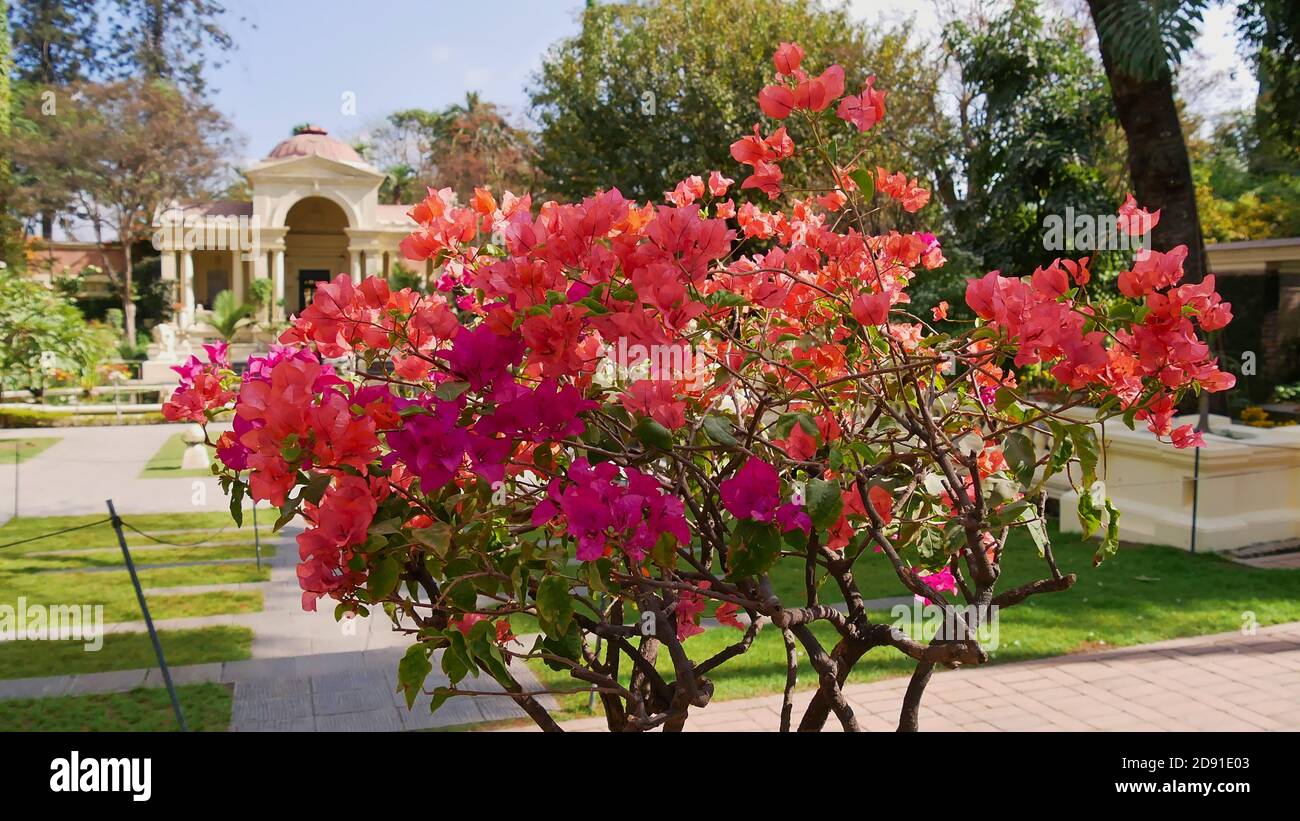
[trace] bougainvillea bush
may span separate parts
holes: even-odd
[[[402,246],[408,259],[435,261],[442,280],[433,296],[342,275],[319,290],[274,348],[236,377],[219,346],[187,364],[166,415],[202,424],[233,405],[233,428],[213,441],[237,517],[247,496],[279,507],[281,525],[302,516],[299,575],[304,609],[332,606],[337,619],[383,613],[412,640],[397,675],[409,701],[430,691],[434,710],[482,673],[496,680],[543,729],[559,726],[511,672],[513,660],[536,659],[571,674],[573,689],[597,692],[611,730],[681,729],[691,711],[710,704],[713,675],[749,650],[760,628],[782,633],[791,665],[780,729],[820,730],[832,714],[846,730],[858,725],[840,689],[857,660],[873,648],[894,648],[916,661],[899,728],[916,729],[919,701],[934,668],[986,662],[975,630],[944,630],[929,638],[869,619],[854,570],[873,561],[891,565],[901,588],[973,628],[989,613],[1074,584],[1058,570],[1046,535],[1044,481],[1063,471],[1080,491],[1078,516],[1101,539],[1097,561],[1116,548],[1118,513],[1095,485],[1099,454],[1093,423],[1117,416],[1183,448],[1200,441],[1192,426],[1172,427],[1174,408],[1185,392],[1231,387],[1198,335],[1231,319],[1210,279],[1180,286],[1185,249],[1141,253],[1114,293],[1099,293],[1085,259],[1063,259],[1024,276],[994,271],[969,282],[965,298],[975,320],[948,319],[946,303],[922,317],[909,312],[908,285],[945,262],[939,241],[929,233],[868,235],[861,227],[875,209],[922,209],[930,194],[905,172],[859,167],[860,150],[888,106],[874,83],[847,95],[838,65],[812,74],[798,45],[781,44],[774,57],[775,78],[756,100],[767,120],[731,144],[739,185],[718,170],[685,179],[658,204],[633,203],[612,189],[568,205],[479,190],[466,208],[437,190],[409,213],[418,226]],[[998,590],[1004,546],[1015,527],[1029,530],[1043,561],[1042,579],[1014,589]],[[824,186],[810,191],[783,187],[782,163],[801,152],[823,165]],[[1050,406],[1021,392],[1014,373],[1033,364],[1061,384]],[[707,658],[691,646],[707,618],[735,632],[734,644]],[[816,672],[816,693],[803,716],[791,715],[800,650]],[[778,563],[795,564],[808,584],[794,601],[777,596],[769,576]],[[1144,234],[1159,219],[1128,200],[1116,217],[1125,231]],[[795,146],[779,122],[793,116],[811,122],[812,142]],[[835,629],[835,645],[824,647],[811,627],[820,620]],[[536,620],[538,636],[511,635],[525,615]],[[425,689],[436,662],[452,686]],[[843,605],[818,601],[829,585]]]

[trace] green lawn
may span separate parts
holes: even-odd
[[[117,546],[116,536],[108,523],[106,510],[101,514],[14,518],[0,527],[0,545],[64,529],[102,523],[67,534],[5,549],[7,554],[13,551],[44,551],[69,548]],[[228,512],[132,514],[128,511],[119,511],[123,519],[141,530],[180,543],[196,540],[205,534],[228,538],[240,533],[251,540],[251,510],[245,510],[245,528],[236,528]],[[128,545],[139,543],[143,538],[128,532]],[[262,523],[262,532],[269,535],[272,520]]]
[[[157,667],[157,660],[147,632],[103,635],[103,646],[99,651],[88,652],[82,641],[16,641],[0,643],[0,679],[91,673]],[[240,660],[251,658],[252,631],[246,628],[222,626],[187,630],[159,631],[160,640],[169,666]],[[6,711],[0,705],[0,715]]]
[[[9,464],[14,463],[15,445],[17,445],[17,461],[21,463],[37,455],[57,442],[60,441],[61,437],[27,437],[29,438],[0,439],[0,463]]]
[[[141,473],[139,478],[167,478],[212,476],[211,469],[200,469],[182,470],[181,466],[183,454],[186,448],[180,432],[169,437],[149,461]]]
[[[990,652],[993,664],[1240,629],[1249,610],[1261,626],[1300,619],[1300,570],[1263,570],[1240,565],[1210,554],[1193,555],[1174,548],[1127,546],[1097,569],[1090,567],[1095,545],[1053,531],[1054,552],[1064,572],[1077,572],[1080,581],[1068,592],[1041,595],[1000,614],[997,649]],[[784,647],[778,631],[763,629],[749,652],[712,672],[716,700],[779,692],[784,684]],[[1006,550],[998,591],[1047,575],[1029,538],[1017,532]],[[855,569],[860,589],[866,598],[897,596],[904,592],[885,556],[869,552],[860,558]],[[890,647],[871,651],[856,667],[849,681],[862,682],[909,673],[915,664]],[[774,587],[784,602],[803,604],[803,563],[786,560],[772,572]],[[686,646],[693,658],[703,659],[739,639],[739,631],[720,626],[688,640]],[[572,687],[577,684],[565,674],[554,672],[539,662],[529,662],[541,681],[553,687]],[[587,694],[560,696],[564,717],[587,716]],[[800,653],[800,689],[815,687],[816,679],[804,655]],[[832,628],[820,622],[815,631],[828,650],[836,638]],[[832,583],[821,587],[822,602],[841,600]],[[891,621],[890,613],[873,613],[873,621]],[[672,667],[662,658],[659,666],[668,671]]]
[[[0,732],[170,732],[178,729],[166,688],[147,688],[121,693],[0,701]],[[228,728],[231,714],[232,690],[230,685],[207,683],[194,685],[183,685],[176,688],[188,729],[192,731],[222,732]]]
[[[106,523],[0,550],[0,603],[16,606],[20,597],[28,604],[103,604],[106,622],[140,620],[141,613],[112,528]],[[191,547],[164,547],[127,531],[143,587],[162,588],[270,580],[269,564],[259,570],[253,562],[236,564],[198,564],[180,567],[149,567],[153,565],[181,562],[210,562],[234,558],[252,559],[255,554],[248,530],[220,529],[229,522],[228,514],[158,514],[128,518],[140,529],[179,544],[216,541]],[[206,593],[147,596],[154,619],[260,611],[263,605],[261,591],[219,591]],[[15,519],[0,529],[0,544],[97,521],[96,516]],[[263,559],[274,556],[273,546],[263,545]]]

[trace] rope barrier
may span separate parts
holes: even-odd
[[[156,537],[137,528],[125,520],[122,520],[122,525],[133,532],[158,544],[179,548],[191,548],[200,546],[210,543],[212,539],[229,529],[231,525],[227,525],[215,531],[213,531],[202,539],[194,542],[178,543],[167,541]]]
[[[81,530],[112,522],[111,517],[84,525],[71,527],[23,539],[10,542],[4,544],[0,544],[0,549],[11,547],[67,533]]]

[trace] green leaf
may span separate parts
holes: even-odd
[[[1026,527],[1038,550],[1040,558],[1045,557],[1046,550],[1050,545],[1050,539],[1045,521],[1039,517],[1039,511],[1032,507],[1028,507],[1021,513],[1021,518],[1025,523]]]
[[[389,595],[396,589],[400,574],[400,565],[393,557],[383,557],[371,570],[367,579],[367,587],[372,601],[377,601]]]
[[[806,508],[814,527],[820,529],[830,527],[839,519],[843,506],[841,488],[837,482],[818,479],[809,481],[805,491]]]
[[[872,190],[874,192],[874,181],[871,173],[865,169],[857,169],[849,175],[859,187],[864,198],[870,198]]]
[[[449,643],[442,656],[443,668],[449,679],[453,684],[457,683],[471,672],[478,673],[478,668],[469,652],[466,638],[459,629],[453,627],[443,631],[442,635],[447,638]]]
[[[568,632],[558,635],[548,635],[542,640],[541,645],[549,654],[573,660],[581,659],[582,643],[582,637],[580,629],[574,624]],[[549,659],[544,659],[544,663],[553,670],[564,672],[570,669],[566,664]]]
[[[432,664],[429,659],[429,650],[422,644],[417,643],[409,647],[398,665],[398,677],[399,690],[403,692],[409,709],[413,706],[414,701],[421,691],[428,675],[433,669]]]
[[[1096,506],[1089,488],[1080,494],[1077,506],[1077,513],[1085,538],[1091,537],[1101,525],[1100,512]]]
[[[645,417],[639,421],[633,429],[634,436],[645,445],[667,451],[672,449],[672,433],[663,425],[649,417]]]
[[[1120,512],[1113,504],[1112,500],[1108,497],[1105,501],[1105,508],[1108,518],[1102,544],[1092,559],[1094,567],[1100,565],[1105,557],[1112,556],[1118,551],[1119,543],[1119,524]]]
[[[775,562],[779,555],[781,539],[774,527],[748,520],[738,522],[729,546],[728,559],[728,577],[733,579],[759,575],[767,571]]]
[[[444,687],[437,687],[433,692],[430,704],[430,709],[431,713],[437,711],[448,699],[456,694],[454,690]]]
[[[1003,453],[1014,476],[1022,486],[1027,487],[1032,484],[1035,471],[1037,456],[1036,450],[1031,439],[1022,433],[1018,432],[1011,432],[1005,439],[1003,445]]]
[[[731,423],[723,417],[710,414],[703,422],[703,429],[707,436],[716,443],[729,446],[737,444],[737,440],[731,432]]]
[[[469,389],[470,385],[468,382],[460,381],[450,381],[441,383],[435,387],[434,393],[437,398],[447,401],[453,401]]]
[[[1096,435],[1091,426],[1078,425],[1069,427],[1069,433],[1075,454],[1079,460],[1083,476],[1082,483],[1085,488],[1090,488],[1097,479],[1096,469],[1099,461],[1099,447]]]
[[[567,633],[573,616],[573,602],[570,592],[569,581],[562,576],[548,575],[541,580],[537,593],[536,602],[539,618],[547,635],[562,635]]]
[[[245,493],[245,485],[241,482],[234,482],[231,488],[230,511],[232,518],[235,522],[237,527],[242,528],[243,518],[243,513],[242,504]]]

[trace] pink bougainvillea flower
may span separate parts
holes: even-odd
[[[802,505],[791,502],[779,506],[774,515],[774,520],[783,533],[793,530],[801,530],[806,534],[810,532],[812,525],[811,519]]]
[[[888,292],[882,292],[873,293],[863,293],[854,299],[851,305],[851,310],[854,316],[861,324],[869,326],[878,326],[886,323],[891,305],[891,298]]]
[[[779,502],[779,478],[774,468],[766,462],[751,456],[734,476],[720,483],[719,489],[724,506],[737,519],[749,519],[761,522],[771,522]]]
[[[941,300],[938,305],[932,308],[932,317],[935,322],[945,320],[948,318],[950,306],[946,300]]]
[[[885,112],[885,97],[887,92],[874,89],[875,75],[868,78],[862,93],[858,96],[848,95],[841,100],[836,113],[837,117],[855,125],[860,132],[866,132],[883,119]]]
[[[620,397],[621,402],[628,411],[650,417],[671,430],[681,428],[685,423],[686,402],[677,399],[674,381],[665,380],[641,379],[635,382]]]
[[[738,618],[738,614],[741,608],[736,604],[732,602],[723,602],[715,609],[714,618],[721,624],[730,626],[743,632],[747,629],[747,624]]]
[[[715,170],[710,173],[708,184],[708,188],[709,192],[712,196],[719,197],[725,196],[729,188],[734,182],[734,180],[723,176],[720,172]]]
[[[899,202],[905,211],[913,213],[919,210],[929,202],[930,192],[919,186],[916,179],[909,180],[904,173],[889,174],[884,168],[877,167],[876,176],[876,183],[877,191],[886,195]]]
[[[665,193],[665,199],[677,207],[684,207],[691,204],[704,195],[705,187],[703,179],[697,175],[693,175],[679,182],[673,191]]]
[[[823,110],[843,94],[845,79],[844,70],[839,64],[833,64],[825,69],[819,77],[802,80],[797,86],[794,93],[794,107],[819,112]]]
[[[937,572],[916,572],[916,576],[937,593],[951,592],[957,589],[956,581],[949,567],[946,566]],[[933,603],[927,598],[918,594],[914,598],[927,606]]]
[[[770,85],[763,88],[758,95],[758,104],[763,113],[775,119],[783,120],[790,116],[796,106],[795,93],[785,86],[775,85]]]
[[[1193,425],[1187,424],[1171,430],[1171,439],[1176,448],[1182,449],[1190,447],[1204,447],[1205,443],[1201,432],[1195,429]]]
[[[1134,196],[1130,192],[1119,210],[1117,220],[1119,228],[1128,235],[1139,236],[1149,233],[1159,222],[1161,209],[1151,212],[1138,207]]]
[[[783,177],[783,173],[780,167],[775,164],[759,160],[755,165],[754,172],[743,181],[741,187],[742,189],[757,188],[767,195],[770,199],[774,199],[781,194],[781,184]]]
[[[707,605],[707,598],[694,590],[684,590],[678,596],[677,605],[674,615],[677,637],[680,642],[705,631],[699,624],[699,620]],[[698,582],[698,586],[703,589],[707,589],[711,586],[711,582],[707,580]]]
[[[798,44],[789,42],[781,42],[773,56],[773,60],[777,73],[783,76],[793,75],[799,68],[805,52]]]
[[[816,437],[807,433],[800,424],[794,424],[791,429],[790,434],[783,440],[778,440],[776,444],[781,447],[789,458],[804,461],[811,459],[816,453],[818,446]]]

